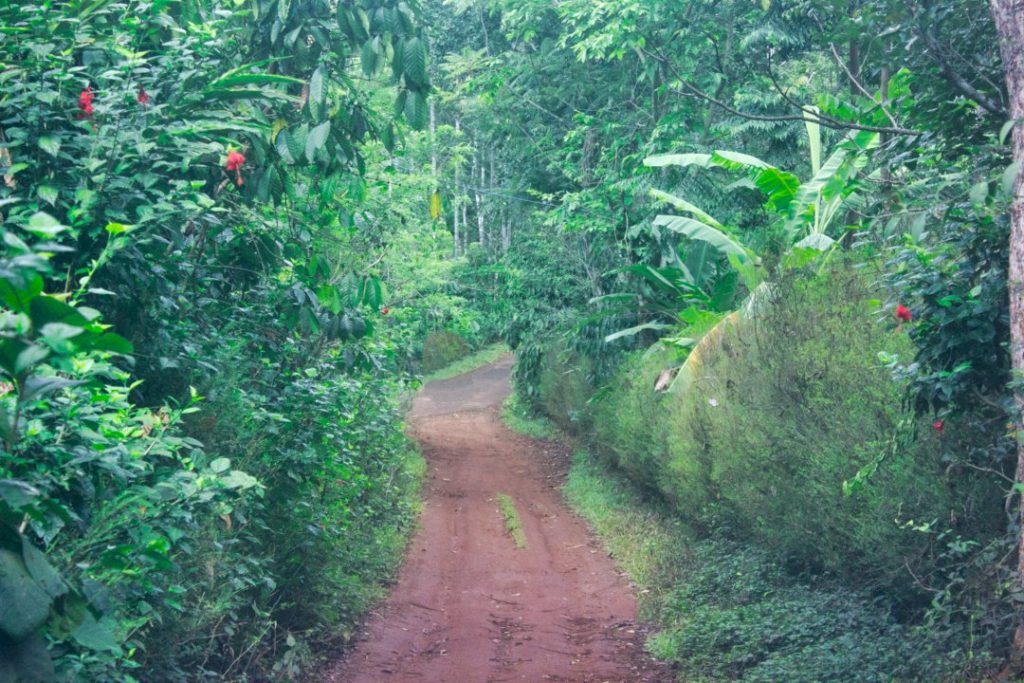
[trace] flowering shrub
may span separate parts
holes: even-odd
[[[325,0],[297,3],[269,0],[243,12],[233,3],[96,3],[86,8],[16,1],[0,5],[0,179],[0,582],[0,680],[64,681],[199,680],[296,675],[312,650],[304,636],[349,628],[389,570],[405,524],[408,459],[396,397],[406,386],[393,344],[372,338],[384,294],[358,243],[348,249],[338,204],[357,211],[365,142],[397,125],[391,116],[374,111],[348,77],[349,55],[362,50],[368,73],[376,77],[397,53],[390,75],[406,119],[421,124],[426,107],[425,46],[409,8],[384,0],[339,7]]]

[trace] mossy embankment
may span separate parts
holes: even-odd
[[[939,431],[904,407],[904,389],[885,362],[911,356],[909,341],[889,322],[865,269],[838,263],[812,276],[773,284],[769,301],[756,315],[734,316],[681,372],[670,392],[655,392],[657,378],[686,359],[678,352],[657,349],[625,357],[612,377],[594,378],[587,358],[553,348],[536,370],[533,406],[582,443],[565,490],[570,502],[588,520],[641,589],[646,614],[664,629],[649,645],[660,656],[677,662],[687,680],[802,681],[954,680],[985,666],[988,653],[950,648],[972,626],[947,622],[940,630],[923,626],[929,601],[942,599],[927,581],[942,581],[947,549],[939,535],[987,539],[1000,535],[1004,521],[999,483],[983,471],[952,471],[946,453],[974,437],[949,424]]]

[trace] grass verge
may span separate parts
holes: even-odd
[[[504,343],[497,343],[485,347],[423,377],[423,383],[453,378],[494,362],[510,351]]]
[[[559,434],[558,430],[548,418],[535,414],[525,406],[517,394],[513,393],[503,402],[501,414],[503,421],[510,430],[537,439],[555,439]]]
[[[519,515],[512,498],[503,492],[496,495],[505,524],[506,530],[512,538],[517,548],[521,549],[525,549],[527,544]]]

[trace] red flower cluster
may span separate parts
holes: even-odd
[[[241,173],[241,168],[246,160],[242,153],[235,151],[230,151],[228,154],[226,164],[226,170],[230,172],[234,171],[236,174],[236,186],[243,186],[243,179]]]
[[[95,95],[90,85],[89,87],[79,93],[78,105],[80,110],[80,112],[77,118],[82,119],[92,118],[94,114],[94,110],[93,103]]]
[[[932,425],[933,429],[940,434],[941,434],[944,428],[944,420],[940,419],[933,422]]]
[[[913,317],[912,313],[909,308],[902,304],[899,304],[895,310],[895,317],[902,322],[910,322]]]
[[[144,108],[149,104],[150,98],[149,94],[145,90],[143,86],[140,86],[137,96],[137,102]]]
[[[380,309],[381,314],[384,315],[388,315],[390,311],[390,309],[389,308],[385,306]]]

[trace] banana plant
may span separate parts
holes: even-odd
[[[853,181],[868,162],[868,152],[879,144],[879,134],[868,131],[855,131],[846,137],[823,163],[820,125],[814,121],[806,120],[812,177],[802,182],[795,174],[777,168],[758,158],[744,153],[722,150],[706,153],[663,154],[649,157],[643,162],[649,167],[694,166],[746,172],[751,183],[766,196],[765,207],[781,219],[790,252],[802,263],[810,253],[829,251],[836,241],[826,233],[842,207],[854,199],[857,187]],[[654,198],[672,205],[689,216],[659,215],[653,223],[694,240],[705,242],[727,257],[751,289],[759,282],[761,274],[750,267],[759,265],[759,257],[737,237],[737,231],[722,224],[706,212],[686,200],[656,189],[650,192]]]
[[[794,174],[780,169],[754,156],[734,151],[719,150],[709,153],[664,154],[646,158],[644,164],[651,167],[679,166],[683,167],[720,168],[748,173],[745,185],[754,187],[766,195],[765,208],[781,219],[787,250],[782,261],[783,266],[804,264],[835,247],[837,241],[826,232],[843,207],[853,200],[857,187],[853,181],[867,164],[869,151],[879,144],[879,134],[867,131],[854,131],[839,143],[823,164],[820,125],[814,121],[806,120],[812,176],[803,182]],[[772,288],[765,282],[761,257],[738,236],[739,231],[724,224],[699,207],[684,199],[653,188],[651,196],[674,207],[685,215],[658,215],[654,224],[711,247],[724,256],[742,279],[750,293],[742,306],[725,317],[693,344],[686,360],[675,372],[669,391],[687,387],[702,359],[719,343],[729,325],[737,325],[745,318],[754,316],[772,298]]]

